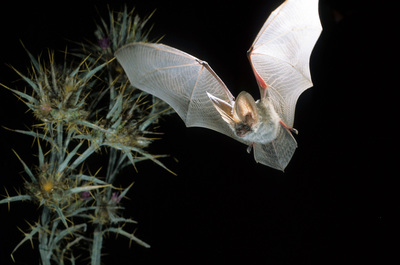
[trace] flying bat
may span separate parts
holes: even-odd
[[[125,45],[116,51],[115,55],[130,80],[131,85],[165,101],[176,111],[188,127],[201,127],[208,128],[226,135],[248,145],[248,153],[253,149],[255,160],[259,163],[283,171],[293,156],[297,143],[291,133],[298,133],[293,127],[296,102],[301,93],[312,85],[309,63],[312,50],[322,30],[318,12],[318,0],[287,0],[272,12],[256,37],[248,52],[248,57],[260,90],[260,99],[256,101],[249,93],[243,91],[235,98],[223,82],[206,62],[184,52],[166,45],[151,43],[133,43]]]

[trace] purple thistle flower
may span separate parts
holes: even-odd
[[[83,200],[84,201],[89,199],[90,197],[91,196],[89,191],[85,191],[80,194],[81,200]]]
[[[119,198],[119,192],[114,192],[112,195],[111,201],[117,204],[118,203],[120,202],[121,198],[120,196]]]
[[[109,48],[110,46],[110,41],[108,37],[104,37],[106,38],[102,38],[98,40],[98,44],[102,50],[105,50]]]

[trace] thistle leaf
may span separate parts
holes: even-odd
[[[31,136],[36,138],[37,137],[44,140],[48,142],[52,145],[54,145],[54,140],[50,137],[46,135],[32,131],[18,130],[13,130],[16,132],[27,135]]]
[[[41,230],[42,226],[41,228],[40,224],[36,224],[36,226],[34,226],[30,232],[31,233],[24,233],[25,236],[24,237],[13,250],[11,254],[13,260],[14,260],[13,255],[18,248],[24,244],[28,240],[32,242],[33,238],[34,235],[38,233]]]
[[[172,174],[176,176],[176,173],[175,173],[169,169],[161,162],[156,158],[159,157],[166,157],[166,155],[162,155],[154,156],[148,153],[147,153],[140,149],[133,147],[132,146],[131,150],[140,154],[145,158],[151,160],[155,163],[163,168]],[[134,166],[134,164],[135,161],[131,153],[127,155],[128,156]]]
[[[36,92],[38,92],[38,87],[36,83],[35,83],[29,78],[24,75],[16,69],[13,67],[11,67],[22,79],[32,87],[35,91]],[[15,92],[14,90],[13,92]]]
[[[31,60],[31,62],[36,70],[36,71],[40,72],[41,70],[41,69],[40,65],[36,59],[29,51],[25,46],[21,40],[21,44]]]
[[[105,66],[109,63],[107,62],[105,63],[104,63],[96,67],[85,74],[82,78],[82,80],[86,83],[91,78],[93,78],[91,77]]]
[[[103,185],[111,185],[106,182],[99,179],[93,176],[83,175],[85,174],[80,174],[78,175],[71,175],[70,177],[72,178],[79,179],[83,181],[92,182],[96,184]]]
[[[122,110],[122,101],[123,97],[122,94],[120,94],[115,102],[114,106],[113,106],[109,112],[106,117],[106,119],[112,119],[112,122],[114,122],[116,118],[118,118]]]
[[[83,207],[79,208],[74,211],[70,212],[65,215],[68,217],[81,217],[91,219],[94,217],[92,215],[86,214],[85,213],[96,210],[97,206],[91,206],[89,207]],[[68,210],[67,211],[68,213]]]
[[[81,146],[82,146],[83,142],[81,142],[71,151],[65,159],[60,165],[58,168],[57,173],[60,173],[64,171],[73,157],[77,154],[77,152]]]
[[[72,194],[79,193],[96,189],[107,187],[111,186],[111,184],[106,184],[108,185],[101,185],[89,186],[85,186],[72,188],[68,190],[68,194]]]
[[[17,151],[12,150],[19,160],[23,166],[25,171],[31,179],[32,183],[37,183],[37,181],[34,175],[27,165],[25,163],[19,156],[16,152]]]
[[[120,217],[118,217],[110,216],[111,222],[114,223],[132,223],[137,224],[138,222],[134,220],[126,218]]]
[[[62,210],[59,206],[55,205],[54,204],[54,208],[58,215],[61,221],[68,230],[69,227],[67,223],[67,220]]]
[[[127,232],[121,228],[119,228],[111,227],[106,229],[102,232],[104,233],[108,232],[112,232],[123,236],[128,238],[129,239],[134,241],[138,244],[146,248],[150,248],[151,246],[138,238],[136,236],[135,237],[133,232],[132,234]]]
[[[125,197],[127,193],[133,185],[135,183],[130,184],[118,197],[118,200],[120,200],[124,197]]]
[[[15,195],[17,196],[8,197],[4,199],[0,200],[0,204],[3,204],[12,202],[28,200],[32,200],[31,196],[29,195]]]
[[[39,101],[34,98],[35,97],[30,96],[27,94],[23,92],[13,89],[6,87],[8,86],[3,85],[1,86],[5,87],[14,93],[22,98],[23,98],[29,102],[23,102],[26,104],[33,110],[32,108],[32,104],[35,105],[39,105]],[[25,81],[29,80],[31,86],[35,84],[28,78],[27,77]],[[30,106],[27,104],[32,103]]]
[[[57,249],[57,245],[63,238],[76,232],[80,230],[85,231],[86,231],[87,227],[87,225],[86,223],[82,223],[84,224],[75,225],[61,231],[57,231],[57,235],[52,242],[51,248],[49,249],[55,250]]]
[[[42,167],[44,164],[44,156],[43,151],[41,147],[39,140],[38,143],[38,151],[39,167]]]
[[[98,147],[97,147],[93,144],[83,153],[70,165],[69,169],[72,170],[73,170],[78,166],[85,160],[94,152],[96,151]]]

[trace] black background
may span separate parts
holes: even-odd
[[[166,118],[161,123],[164,138],[151,145],[150,152],[172,156],[161,161],[179,175],[175,177],[151,162],[138,163],[139,174],[128,169],[121,178],[121,183],[136,182],[125,204],[128,209],[126,214],[139,222],[136,235],[153,247],[148,249],[129,244],[128,240],[111,236],[105,242],[105,264],[397,264],[392,255],[399,249],[391,240],[397,240],[398,189],[397,96],[398,84],[388,81],[397,75],[393,49],[398,40],[389,7],[373,1],[320,1],[320,15],[324,30],[311,56],[311,70],[314,87],[303,93],[298,102],[294,127],[299,130],[297,151],[284,173],[255,163],[252,155],[247,154],[245,146],[213,131],[197,128],[186,128],[176,114]],[[208,62],[236,96],[243,89],[258,97],[258,89],[245,53],[269,14],[282,1],[266,0],[262,1],[111,1],[110,8],[122,8],[125,2],[130,9],[133,5],[142,17],[157,9],[151,21],[154,25],[151,37],[165,36],[162,42],[180,49]],[[22,82],[12,83],[19,78],[6,64],[10,64],[23,71],[28,67],[29,59],[20,44],[20,39],[33,54],[46,53],[48,48],[59,50],[72,45],[67,39],[76,41],[93,40],[94,23],[107,13],[107,1],[79,1],[1,3],[1,21],[0,82],[22,88]],[[12,151],[16,150],[29,166],[36,163],[31,151],[32,139],[1,128],[1,170],[0,184],[14,194],[13,187],[20,187],[22,183],[20,173],[23,169]],[[32,223],[38,220],[37,206],[27,203],[15,203],[8,212],[6,205],[0,206],[0,264],[11,264],[10,253],[23,237],[17,228],[28,229],[26,220]],[[32,122],[32,114],[26,113],[26,106],[7,90],[1,89],[0,126],[23,129]],[[33,251],[28,243],[15,253],[17,264],[38,264],[37,247]]]

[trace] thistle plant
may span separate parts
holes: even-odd
[[[39,246],[40,264],[77,264],[79,260],[77,251],[87,250],[90,254],[91,265],[100,265],[104,235],[111,233],[123,236],[146,248],[151,246],[135,236],[132,228],[137,222],[123,215],[123,201],[134,183],[124,188],[116,188],[114,184],[122,169],[129,167],[135,168],[136,164],[147,159],[170,171],[159,159],[166,156],[150,154],[146,149],[160,134],[154,130],[161,116],[170,114],[172,110],[163,102],[132,87],[121,68],[113,57],[114,51],[125,44],[135,41],[147,41],[149,32],[144,28],[150,16],[143,20],[126,8],[121,12],[109,11],[109,21],[102,19],[95,32],[96,42],[80,44],[79,49],[64,52],[64,61],[60,64],[56,63],[55,53],[51,51],[37,58],[27,51],[31,64],[27,74],[14,69],[28,86],[23,90],[15,89],[4,85],[25,103],[37,121],[29,130],[14,130],[14,131],[34,138],[37,145],[37,167],[29,167],[19,155],[15,152],[24,169],[24,187],[13,196],[6,191],[5,199],[0,200],[0,204],[8,204],[19,201],[29,201],[39,207],[39,221],[32,223],[21,241],[12,252],[12,258],[19,247],[29,241]],[[86,161],[90,157],[105,160],[109,163],[97,168]]]

